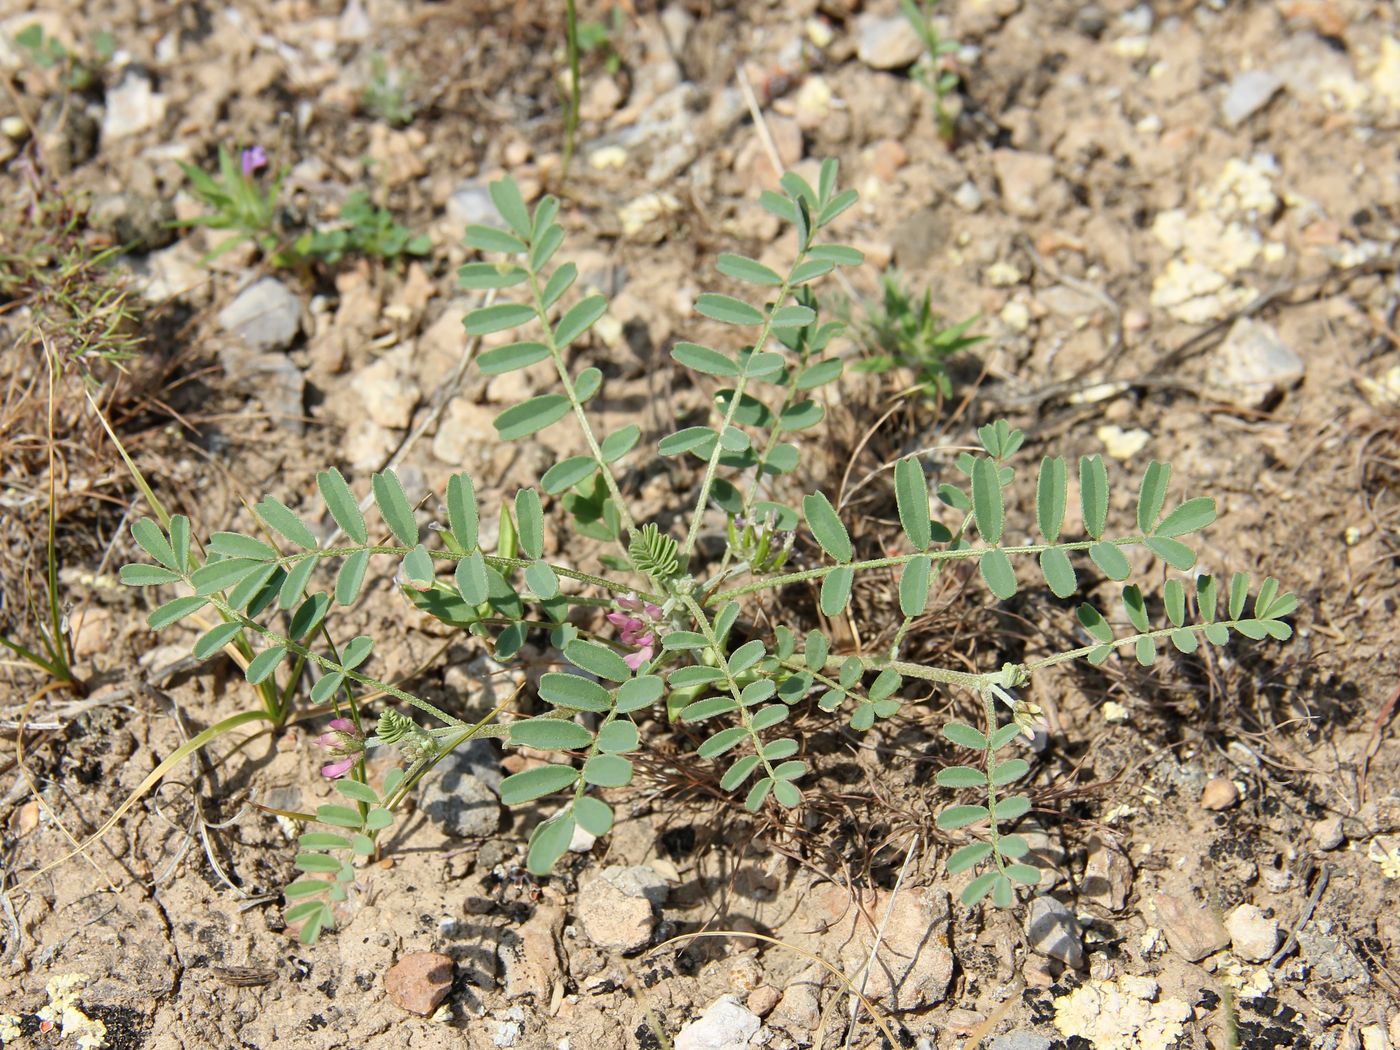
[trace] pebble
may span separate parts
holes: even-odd
[[[446,213],[449,220],[456,225],[483,225],[506,229],[505,221],[500,218],[489,195],[488,180],[479,178],[462,181],[451,193],[446,204]]]
[[[1167,893],[1159,893],[1153,897],[1151,902],[1158,916],[1158,924],[1165,930],[1171,947],[1189,962],[1197,962],[1228,946],[1230,937],[1213,910],[1198,906],[1194,900]]]
[[[357,372],[350,385],[358,393],[368,418],[378,426],[389,429],[402,429],[408,427],[421,393],[407,368],[412,367],[407,347],[387,352],[377,360]]]
[[[745,1002],[747,1009],[761,1018],[765,1017],[772,1012],[780,1000],[782,993],[770,985],[763,985],[750,992]]]
[[[1215,777],[1205,784],[1200,797],[1200,804],[1202,808],[1211,811],[1223,811],[1236,805],[1239,800],[1239,790],[1233,782],[1227,778]]]
[[[500,765],[500,755],[495,745],[487,739],[479,738],[469,741],[442,758],[427,781],[420,804],[430,819],[449,833],[463,837],[479,837],[489,835],[498,829],[501,809],[497,796],[503,775]]]
[[[806,1035],[815,1030],[820,1018],[822,985],[827,972],[817,964],[813,964],[787,983],[773,1017],[774,1023],[795,1033]]]
[[[299,334],[301,322],[301,304],[299,298],[275,277],[264,277],[243,290],[218,316],[220,325],[240,338],[249,349],[260,352],[287,350]]]
[[[1064,904],[1052,897],[1040,896],[1033,899],[1028,907],[1025,927],[1027,942],[1034,951],[1064,963],[1075,969],[1082,969],[1084,964],[1081,928],[1075,916]]]
[[[454,967],[453,961],[449,956],[435,952],[413,952],[401,958],[385,975],[385,986],[389,996],[398,1006],[409,1012],[423,1016],[430,1016],[446,997],[452,986]]]
[[[1133,870],[1129,858],[1121,850],[1110,844],[1095,840],[1091,845],[1086,864],[1083,887],[1084,896],[1111,911],[1119,911],[1125,906],[1133,882]]]
[[[1262,407],[1279,393],[1298,384],[1304,377],[1305,363],[1295,350],[1282,341],[1272,325],[1242,317],[1233,326],[1218,350],[1219,366],[1216,371],[1217,381],[1243,404],[1257,408]]]
[[[1114,424],[1106,424],[1096,428],[1095,435],[1103,444],[1106,452],[1110,457],[1121,460],[1129,460],[1140,452],[1149,443],[1151,436],[1149,432],[1140,428],[1124,429]]]
[[[280,352],[259,352],[251,349],[236,340],[223,341],[219,349],[220,364],[229,380],[242,383],[255,392],[262,405],[278,424],[296,433],[304,432],[304,404],[305,376],[287,355]]]
[[[168,201],[129,192],[119,192],[100,195],[94,198],[87,216],[88,223],[95,228],[111,231],[112,238],[132,253],[146,253],[166,247],[176,240],[176,230],[169,225],[175,218],[173,210]]]
[[[128,72],[116,86],[105,93],[105,110],[102,122],[102,136],[105,141],[130,136],[155,127],[164,119],[166,108],[166,97],[155,92],[150,78],[135,72]]]
[[[1298,931],[1298,943],[1304,957],[1311,968],[1310,981],[1333,985],[1338,994],[1345,995],[1353,994],[1370,985],[1371,979],[1364,965],[1350,946],[1349,939],[1344,932],[1340,934],[1332,921],[1313,919]]]
[[[761,1018],[738,1001],[736,996],[724,995],[711,1004],[701,1016],[683,1028],[676,1037],[674,1043],[675,1050],[744,1050],[762,1026]]]
[[[923,44],[907,19],[901,15],[883,16],[867,13],[857,19],[856,29],[858,36],[857,56],[862,63],[876,70],[894,70],[910,66],[924,54]]]
[[[953,203],[965,212],[974,213],[980,209],[984,201],[982,193],[972,180],[965,180],[957,189],[952,196]]]
[[[1313,823],[1312,828],[1312,834],[1319,849],[1326,851],[1334,850],[1342,846],[1345,841],[1343,818],[1339,816],[1335,816]]]
[[[1036,196],[1053,180],[1055,172],[1054,160],[1052,156],[999,148],[992,153],[992,161],[1005,209],[1012,214],[1024,218],[1037,218],[1041,212]]]
[[[1225,925],[1230,936],[1234,952],[1250,962],[1264,962],[1272,956],[1278,944],[1279,929],[1276,921],[1265,916],[1262,910],[1253,904],[1246,903],[1238,906],[1227,917]]]
[[[1283,85],[1282,78],[1269,70],[1256,69],[1242,72],[1232,80],[1222,105],[1222,118],[1228,127],[1237,127],[1265,106]]]
[[[638,951],[648,944],[656,924],[656,909],[666,900],[667,888],[664,878],[648,867],[624,867],[612,866],[603,869],[580,889],[576,908],[581,929],[596,946],[626,952]]]
[[[1050,1050],[1051,1040],[1045,1037],[1033,1033],[1016,1031],[1000,1035],[992,1039],[988,1045],[988,1050]]]
[[[531,995],[537,1003],[548,1002],[556,982],[562,974],[558,948],[565,924],[565,914],[562,908],[541,902],[526,923],[503,933],[497,952],[503,975],[502,988],[508,1000]]]

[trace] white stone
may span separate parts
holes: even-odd
[[[106,93],[102,132],[104,141],[134,135],[158,125],[165,116],[166,100],[164,96],[156,93],[149,78],[134,72],[128,72],[117,85]]]
[[[864,64],[878,70],[892,70],[910,66],[924,54],[923,43],[907,19],[901,15],[883,16],[867,13],[857,19],[858,57]]]
[[[1215,375],[1219,385],[1251,407],[1261,407],[1279,392],[1295,386],[1304,378],[1305,363],[1299,354],[1283,342],[1272,325],[1242,317],[1233,326],[1217,352],[1219,367]]]
[[[221,311],[218,318],[221,326],[239,337],[248,348],[260,352],[287,349],[296,337],[301,326],[301,304],[299,298],[276,278],[266,276],[243,290],[227,307]]]
[[[420,395],[416,382],[406,373],[401,353],[390,352],[359,371],[350,384],[360,397],[369,418],[379,426],[392,429],[403,429],[409,425]]]
[[[1073,968],[1080,969],[1084,963],[1081,928],[1073,913],[1061,902],[1050,896],[1038,896],[1031,901],[1026,914],[1026,935],[1029,946],[1038,953],[1060,961]]]
[[[1236,127],[1264,107],[1282,86],[1282,78],[1267,70],[1255,69],[1238,74],[1231,83],[1222,105],[1222,116],[1227,126]]]
[[[1277,921],[1267,917],[1255,904],[1244,903],[1238,906],[1227,916],[1225,924],[1236,954],[1251,962],[1262,962],[1268,960],[1277,948],[1279,932]]]
[[[674,1044],[675,1050],[746,1050],[763,1025],[761,1019],[739,1002],[736,995],[724,995],[711,1004],[700,1017],[683,1028],[676,1037]]]

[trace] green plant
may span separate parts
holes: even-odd
[[[1170,468],[1153,462],[1141,482],[1134,529],[1108,532],[1109,478],[1101,456],[1081,458],[1078,468],[1084,538],[1063,539],[1069,487],[1066,460],[1046,456],[1039,467],[1034,515],[1043,543],[1013,542],[1023,527],[1008,527],[1007,498],[1024,435],[1001,420],[978,430],[981,452],[960,455],[954,476],[938,485],[935,516],[924,466],[911,455],[894,467],[894,497],[907,551],[891,553],[848,528],[826,494],[808,491],[794,505],[774,498],[793,486],[802,437],[825,418],[814,392],[840,378],[844,362],[828,351],[841,325],[819,320],[805,285],[862,259],[859,251],[818,237],[857,197],[836,189],[837,165],[827,161],[815,188],[791,172],[760,204],[796,229],[796,256],[784,272],[736,254],[718,257],[720,273],[759,292],[748,298],[702,293],[696,312],[746,334],[737,354],[683,341],[670,352],[677,364],[718,381],[711,421],[685,426],[644,449],[638,425],[596,434],[586,407],[605,385],[599,368],[572,368],[568,352],[606,312],[606,298],[589,294],[565,306],[578,268],[550,264],[564,240],[556,198],[544,197],[531,212],[509,178],[489,187],[506,228],[469,226],[467,244],[502,258],[463,265],[460,283],[469,290],[519,291],[524,301],[500,301],[469,313],[464,326],[475,337],[536,325],[539,335],[488,349],[477,361],[487,375],[549,362],[559,386],[505,409],[494,422],[501,440],[519,440],[571,419],[587,451],[565,457],[500,509],[495,549],[485,547],[475,486],[463,473],[448,480],[444,519],[423,537],[411,497],[392,470],[373,475],[371,489],[380,520],[372,532],[348,483],[334,468],[317,475],[321,500],[349,542],[324,549],[297,513],[270,497],[256,506],[266,537],[214,532],[206,559],[178,556],[188,541],[168,542],[152,523],[138,523],[132,534],[157,563],[124,566],[126,583],[187,589],[150,614],[158,629],[208,607],[226,621],[194,646],[201,656],[240,636],[263,646],[245,672],[256,683],[287,661],[304,661],[322,673],[309,698],[346,713],[325,775],[351,778],[340,792],[368,809],[342,815],[352,853],[369,849],[370,812],[392,811],[427,766],[464,740],[485,735],[565,757],[504,778],[500,798],[509,806],[554,797],[553,810],[530,834],[528,868],[546,874],[565,852],[577,828],[602,836],[613,826],[613,806],[599,793],[630,784],[641,739],[637,717],[663,706],[673,720],[702,731],[699,758],[724,761],[719,785],[751,810],[803,804],[804,741],[780,731],[794,707],[810,703],[863,732],[936,684],[973,694],[981,726],[950,721],[943,734],[972,757],[939,773],[942,786],[977,795],[943,811],[938,824],[949,831],[981,825],[981,835],[948,860],[954,874],[989,864],[962,892],[969,907],[988,895],[1000,907],[1040,877],[1010,826],[1032,806],[1026,794],[1006,794],[1031,768],[1021,755],[1002,756],[1039,720],[1039,709],[1015,693],[1045,668],[1078,658],[1099,665],[1125,647],[1146,666],[1166,643],[1184,653],[1240,635],[1286,639],[1296,600],[1267,578],[1246,615],[1247,576],[1231,578],[1227,616],[1218,617],[1215,581],[1203,575],[1190,588],[1170,575],[1161,590],[1167,625],[1154,627],[1140,586],[1120,588],[1127,630],[1119,632],[1090,601],[1079,602],[1075,613],[1088,645],[979,672],[903,660],[905,641],[918,630],[935,580],[954,562],[972,562],[993,598],[1007,602],[1022,588],[1011,559],[1033,557],[1052,595],[1075,597],[1085,563],[1119,584],[1134,574],[1128,551],[1185,574],[1196,560],[1181,538],[1212,524],[1214,501],[1195,497],[1165,513]],[[375,643],[366,635],[335,645],[327,614],[357,601],[373,558],[391,562],[412,606],[489,644],[496,660],[512,660],[532,636],[568,667],[541,675],[535,713],[502,721],[499,710],[472,725],[364,672]],[[897,571],[900,626],[883,652],[841,651],[815,620],[799,621],[792,591],[816,588],[822,616],[849,617],[856,574]],[[657,457],[698,459],[699,480],[671,529],[636,519],[622,487],[622,463],[643,466]],[[578,530],[610,547],[603,576],[547,559],[543,491]],[[396,745],[408,764],[377,790],[366,784],[361,749]],[[697,539],[712,509],[733,527],[723,551],[704,556]],[[362,737],[356,712],[368,689],[388,697],[375,737]],[[341,883],[353,880],[353,868],[333,857],[309,862]],[[319,565],[337,569],[329,592],[312,585]],[[804,542],[796,565],[783,555],[799,527]],[[346,849],[316,837],[307,851]]]
[[[933,10],[938,0],[923,0],[922,6],[917,0],[899,0],[901,11],[915,31],[923,45],[925,53],[910,73],[911,77],[924,86],[934,98],[936,116],[940,137],[951,143],[956,136],[956,114],[947,101],[959,85],[958,74],[944,68],[943,59],[961,49],[958,42],[942,36],[933,17]]]
[[[951,379],[947,371],[947,360],[985,340],[985,336],[969,335],[968,331],[981,317],[977,315],[950,325],[934,310],[930,293],[926,290],[917,301],[897,272],[890,270],[881,276],[881,300],[864,304],[864,316],[851,322],[854,336],[867,355],[852,367],[858,371],[882,374],[896,367],[909,369],[914,375],[914,391],[929,397],[948,398],[952,392]],[[850,304],[840,303],[837,312],[849,317]]]
[[[365,190],[355,190],[348,198],[340,213],[341,226],[333,229],[321,229],[304,234],[296,242],[296,253],[306,257],[317,257],[332,266],[350,254],[384,260],[395,260],[404,255],[421,256],[428,252],[432,242],[426,234],[413,235],[408,229],[395,221],[391,212],[375,205]]]
[[[212,210],[211,214],[175,221],[177,226],[195,226],[234,232],[205,257],[206,262],[250,241],[277,264],[285,264],[287,260],[280,248],[284,239],[279,229],[278,200],[284,175],[280,172],[264,184],[258,173],[269,163],[266,154],[259,145],[242,149],[238,161],[225,146],[219,145],[217,157],[218,175],[212,175],[193,165],[181,163],[180,167],[190,182],[192,191],[198,201]]]
[[[609,75],[615,75],[621,70],[621,57],[614,45],[613,41],[623,28],[623,13],[620,7],[615,6],[610,9],[607,21],[583,21],[578,23],[577,28],[578,48],[583,55],[601,54],[605,68]]]
[[[89,58],[68,51],[60,41],[47,35],[39,23],[28,25],[14,36],[14,41],[29,57],[30,61],[43,70],[59,70],[62,84],[67,89],[81,92],[90,90],[100,82],[101,71],[111,59],[115,51],[115,39],[109,31],[101,30],[94,34]]]
[[[416,115],[417,109],[410,97],[409,92],[413,84],[413,78],[403,71],[391,68],[383,55],[376,53],[371,58],[370,78],[363,89],[362,102],[367,111],[390,126],[401,127],[411,124]]]

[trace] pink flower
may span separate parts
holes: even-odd
[[[255,145],[243,150],[241,154],[241,172],[246,179],[268,165],[269,161],[266,152],[262,146]]]
[[[337,718],[330,721],[328,731],[318,737],[316,743],[336,759],[321,768],[321,774],[329,779],[338,779],[344,776],[353,766],[365,749],[363,735],[349,719]]]
[[[607,620],[619,629],[620,641],[625,645],[637,647],[637,651],[624,657],[624,661],[631,670],[635,671],[652,658],[659,643],[659,626],[664,618],[663,608],[653,603],[645,602],[634,595],[626,595],[616,600],[620,611],[607,613]]]

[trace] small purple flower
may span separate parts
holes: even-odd
[[[619,629],[622,644],[638,647],[636,651],[624,657],[624,661],[631,670],[635,671],[652,658],[659,643],[659,634],[656,629],[664,617],[663,609],[651,602],[645,602],[634,595],[628,595],[618,599],[616,603],[621,611],[607,613],[607,620]]]
[[[339,779],[349,771],[364,751],[364,737],[349,719],[337,718],[330,721],[328,731],[318,737],[316,743],[336,760],[322,766],[321,774],[329,779]]]
[[[258,144],[242,150],[241,159],[241,170],[244,177],[248,178],[269,165],[269,161],[265,149]]]

